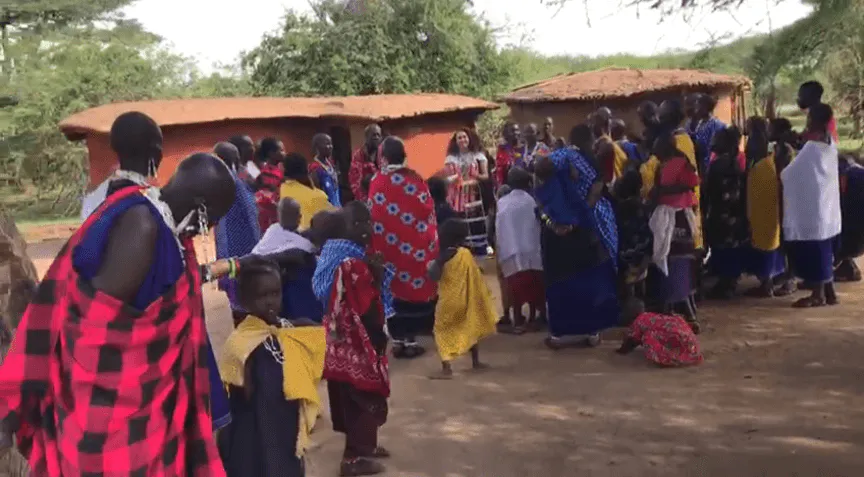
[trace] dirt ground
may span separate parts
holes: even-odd
[[[701,339],[706,358],[704,365],[689,369],[659,369],[649,365],[639,352],[623,358],[613,353],[617,343],[610,340],[598,349],[551,352],[542,346],[542,335],[495,336],[482,343],[482,357],[494,368],[479,375],[467,371],[469,362],[456,363],[457,379],[449,382],[430,381],[425,377],[439,365],[433,352],[414,362],[392,362],[393,393],[388,424],[381,431],[381,443],[394,453],[386,477],[776,477],[855,477],[864,474],[864,363],[864,322],[862,285],[840,285],[841,306],[811,310],[791,310],[792,298],[763,301],[742,298],[726,304],[704,303],[699,315],[708,325]],[[336,477],[343,439],[330,430],[325,403],[325,416],[313,435],[314,447],[308,455],[309,477]],[[214,344],[220,346],[230,330],[230,315],[224,295],[207,285],[205,291],[208,325]],[[33,245],[29,250],[42,274],[62,243],[56,240]],[[497,293],[495,279],[489,279],[490,288]]]

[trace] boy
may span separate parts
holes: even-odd
[[[238,275],[238,297],[249,315],[228,338],[220,367],[221,375],[229,388],[233,422],[217,437],[227,476],[267,475],[305,477],[303,457],[321,403],[317,389],[321,379],[324,362],[325,337],[323,328],[304,318],[291,321],[279,317],[282,293],[279,267],[265,258],[245,259]],[[283,382],[291,376],[290,387]]]
[[[451,361],[470,350],[472,359],[472,366],[476,371],[488,367],[480,361],[477,343],[485,337],[495,333],[497,319],[488,289],[485,284],[482,273],[474,260],[470,250],[463,246],[468,234],[468,227],[463,221],[449,220],[439,227],[441,250],[439,258],[429,264],[429,277],[438,282],[439,297],[435,315],[434,336],[442,362],[442,371],[429,377],[433,379],[451,379],[453,375]]]

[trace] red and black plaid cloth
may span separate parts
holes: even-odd
[[[225,476],[213,437],[209,406],[209,389],[205,324],[198,266],[191,240],[184,242],[186,271],[173,289],[142,312],[136,312],[114,298],[98,291],[78,276],[72,265],[72,252],[90,226],[113,204],[142,190],[131,186],[110,196],[70,239],[53,263],[21,321],[11,349],[0,370],[0,418],[8,419],[16,430],[22,449],[30,449],[29,458],[34,476],[89,475],[114,476]]]
[[[259,188],[265,188],[271,190],[278,190],[284,179],[284,173],[280,165],[276,165],[265,163],[261,168],[261,172],[258,179]]]

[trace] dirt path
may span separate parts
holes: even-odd
[[[709,329],[701,337],[707,363],[695,369],[663,370],[650,366],[638,352],[626,357],[616,356],[611,342],[598,349],[551,352],[542,347],[540,335],[494,337],[482,344],[483,357],[495,368],[481,375],[464,371],[468,362],[456,363],[458,378],[450,382],[433,382],[424,377],[438,366],[433,352],[414,362],[392,363],[393,394],[389,421],[382,431],[382,443],[394,453],[386,477],[770,477],[858,477],[864,468],[864,379],[864,323],[862,285],[840,285],[841,306],[816,310],[791,310],[791,298],[766,301],[743,299],[727,304],[709,304],[699,310]],[[326,415],[313,436],[316,445],[309,454],[309,477],[336,477],[343,440],[330,430]],[[222,294],[208,287],[204,292],[213,343],[221,343],[231,328],[227,304]],[[33,245],[30,251],[43,273],[61,244],[57,241]]]

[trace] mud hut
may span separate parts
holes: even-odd
[[[639,104],[649,100],[658,103],[671,98],[681,98],[690,93],[699,92],[711,94],[718,100],[715,116],[727,123],[743,124],[746,115],[744,95],[750,86],[750,81],[742,76],[717,74],[698,70],[646,70],[614,68],[581,73],[566,74],[518,88],[501,98],[510,107],[512,119],[522,124],[534,122],[542,124],[546,117],[552,117],[555,122],[556,134],[565,136],[572,127],[584,121],[590,113],[602,106],[609,107],[618,118],[624,119],[631,131],[639,135],[642,129],[636,113]]]
[[[74,141],[85,140],[89,153],[89,178],[92,185],[98,184],[110,174],[117,161],[109,143],[110,127],[117,116],[130,111],[140,111],[152,117],[161,126],[164,136],[164,157],[158,172],[159,178],[163,182],[172,175],[179,161],[194,152],[211,150],[215,143],[240,134],[249,135],[255,140],[270,136],[280,139],[288,152],[300,152],[311,159],[311,142],[314,134],[323,132],[331,135],[334,142],[334,155],[346,179],[352,152],[364,143],[364,128],[371,123],[379,123],[385,133],[400,136],[405,140],[409,165],[425,176],[430,176],[442,167],[447,144],[454,130],[464,127],[473,127],[477,117],[484,111],[497,108],[496,104],[464,96],[436,94],[412,94],[340,97],[292,98],[228,98],[161,100],[108,104],[80,112],[62,121],[58,126],[68,139]]]

